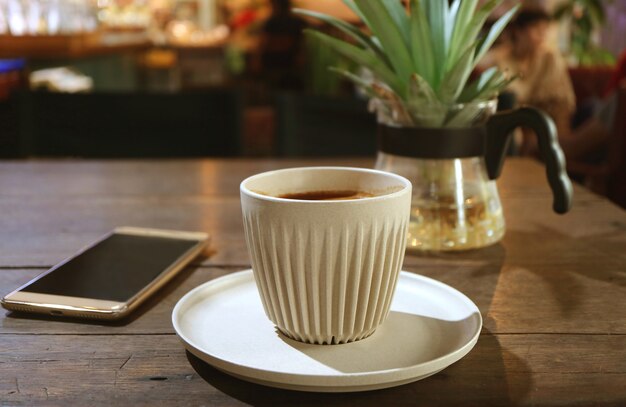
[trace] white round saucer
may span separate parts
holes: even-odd
[[[283,336],[265,315],[251,269],[245,270],[207,282],[187,293],[174,308],[172,318],[174,328],[188,350],[193,354],[216,368],[241,379],[274,387],[296,390],[324,392],[342,392],[380,389],[416,381],[436,373],[462,358],[474,347],[480,333],[482,320],[479,310],[473,302],[457,290],[435,280],[407,272],[401,273],[389,316],[373,335],[360,341],[338,345],[318,345],[301,343]]]

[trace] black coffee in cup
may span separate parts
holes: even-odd
[[[312,200],[316,201],[327,200],[341,200],[360,199],[374,197],[375,195],[369,192],[352,190],[341,190],[337,191],[313,191],[294,193],[283,194],[278,196],[279,198],[299,200]]]

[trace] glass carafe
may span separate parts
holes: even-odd
[[[422,250],[463,250],[487,246],[500,240],[504,236],[505,222],[495,181],[489,180],[483,157],[475,157],[452,159],[418,159],[398,156],[381,152],[378,156],[376,168],[394,172],[411,180],[413,189],[410,223],[407,238],[407,247]]]
[[[484,247],[498,242],[505,234],[505,222],[495,180],[499,174],[511,136],[511,131],[520,126],[531,127],[538,136],[540,149],[546,162],[549,181],[555,196],[554,210],[559,213],[567,212],[571,204],[571,184],[565,172],[563,155],[558,144],[553,123],[549,117],[537,109],[525,108],[495,114],[496,102],[490,101],[469,105],[458,105],[443,111],[424,111],[418,122],[429,124],[422,127],[408,126],[379,113],[379,149],[376,165],[377,169],[393,172],[408,178],[413,184],[411,215],[407,244],[407,249],[441,251],[465,250]]]

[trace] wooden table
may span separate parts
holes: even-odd
[[[33,161],[0,163],[0,295],[7,293],[117,225],[127,225],[208,231],[214,236],[211,250],[139,310],[126,324],[80,323],[0,312],[0,405],[158,405],[365,405],[626,405],[626,212],[579,187],[572,212],[562,217],[551,212],[551,199],[541,166],[533,161],[509,159],[499,183],[508,229],[502,244],[466,253],[406,257],[404,269],[443,281],[467,294],[480,308],[485,324],[475,349],[464,359],[428,379],[391,389],[353,394],[312,394],[273,389],[240,381],[213,369],[187,353],[173,332],[170,319],[173,306],[184,293],[206,281],[250,266],[241,225],[238,185],[246,176],[274,168],[318,164],[372,165],[368,160],[303,161],[241,160],[167,161]]]

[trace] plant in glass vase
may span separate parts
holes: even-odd
[[[478,0],[411,0],[406,10],[399,0],[343,0],[363,22],[369,32],[331,16],[300,9],[294,11],[323,21],[346,33],[353,41],[347,42],[314,30],[307,33],[372,73],[370,80],[344,69],[330,68],[363,88],[369,96],[379,121],[379,150],[376,167],[406,176],[413,182],[412,212],[407,247],[424,250],[455,250],[481,247],[497,242],[504,235],[504,219],[494,179],[498,177],[511,130],[521,125],[533,128],[539,138],[539,145],[547,164],[550,184],[555,194],[555,211],[562,213],[568,210],[571,202],[571,185],[564,172],[563,154],[559,149],[553,122],[542,112],[528,107],[496,115],[496,96],[512,80],[496,68],[486,70],[472,80],[471,73],[516,13],[516,6],[500,17],[483,36],[482,29],[493,10],[501,4],[503,0],[489,0],[479,7]]]

